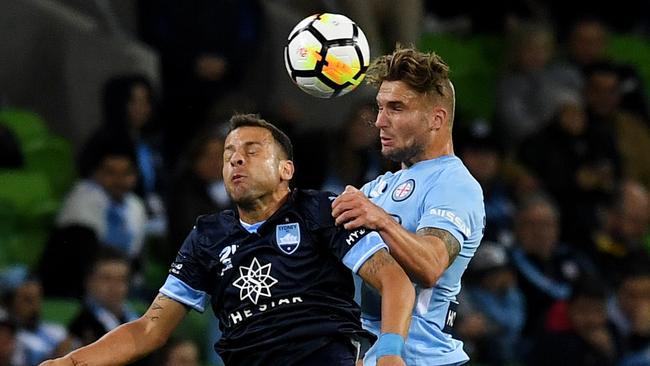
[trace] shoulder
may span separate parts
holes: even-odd
[[[237,223],[237,219],[235,213],[231,210],[225,210],[218,213],[202,215],[197,218],[195,222],[195,229],[197,233],[205,235],[205,234],[218,233],[225,234],[233,229]]]
[[[84,201],[88,200],[95,201],[108,201],[108,196],[102,188],[97,184],[90,180],[84,179],[76,182],[72,188],[67,195],[66,200],[71,201],[81,200]]]
[[[447,161],[441,168],[440,173],[435,175],[430,175],[427,179],[432,192],[435,192],[436,196],[450,195],[450,198],[461,201],[465,199],[473,200],[478,199],[483,200],[483,192],[481,187],[477,180],[473,177],[460,158],[454,156]]]
[[[331,214],[331,206],[332,202],[338,195],[328,191],[306,190],[294,189],[293,196],[293,200],[296,210],[313,230],[314,229],[325,227],[334,226],[334,220]]]

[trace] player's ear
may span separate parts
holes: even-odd
[[[434,107],[428,120],[429,124],[429,128],[432,130],[438,130],[442,127],[447,124],[448,113],[445,108],[440,106]]]
[[[293,161],[289,160],[281,160],[279,165],[280,175],[282,179],[288,181],[292,179],[294,174],[295,167],[294,166]]]

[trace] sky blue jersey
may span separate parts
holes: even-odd
[[[461,277],[481,241],[485,224],[485,214],[482,189],[458,157],[451,155],[446,155],[438,158],[419,162],[395,173],[387,173],[364,185],[361,189],[366,196],[390,214],[406,229],[411,232],[427,227],[443,229],[452,234],[461,245],[460,253],[432,289],[415,283],[416,301],[405,351],[405,362],[409,365],[454,365],[469,360],[462,348],[462,342],[443,331],[447,322],[454,319],[446,319],[450,302],[454,302],[461,288]],[[378,335],[380,331],[380,299],[378,293],[365,284],[362,290],[362,319],[364,327]],[[374,352],[371,348],[366,357],[365,366],[375,366]]]

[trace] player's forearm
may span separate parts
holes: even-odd
[[[148,354],[163,344],[165,339],[148,331],[147,326],[148,319],[141,318],[135,321],[124,324],[105,335],[95,342],[72,352],[58,361],[67,361],[55,363],[56,365],[85,366],[104,366],[123,365],[138,359]]]
[[[381,308],[382,314],[381,333],[394,333],[399,334],[406,339],[411,319],[415,298],[415,292],[413,287],[405,273],[401,270],[397,270],[397,268],[389,268],[387,274],[382,281],[381,286],[378,290],[381,295]]]
[[[449,258],[442,242],[435,237],[427,236],[422,236],[409,232],[393,219],[389,217],[377,229],[385,243],[389,246],[391,255],[394,257],[413,280],[427,287],[433,287],[439,278],[447,267],[449,262]]]

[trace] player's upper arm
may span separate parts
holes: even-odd
[[[458,240],[449,231],[442,229],[431,227],[424,227],[417,230],[416,234],[420,236],[429,236],[437,238],[441,243],[442,241],[443,246],[437,246],[439,253],[439,258],[444,258],[445,254],[448,259],[445,269],[453,262],[460,252],[461,246]]]
[[[381,292],[384,281],[397,278],[402,274],[405,276],[402,269],[395,259],[392,257],[386,249],[381,249],[375,253],[363,263],[359,269],[358,273],[363,279],[365,281]]]
[[[151,337],[157,345],[163,345],[172,333],[180,323],[188,312],[188,308],[179,302],[161,293],[160,292],[143,316],[136,321],[143,327],[144,336]]]

